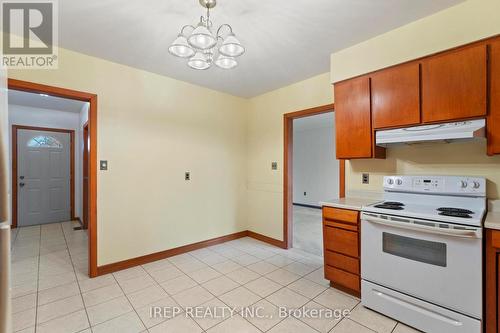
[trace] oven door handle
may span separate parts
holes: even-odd
[[[362,220],[373,223],[392,227],[411,230],[429,233],[433,234],[437,234],[455,237],[468,238],[482,238],[481,228],[465,230],[453,229],[448,229],[437,227],[428,226],[415,224],[414,222],[420,220],[410,219],[403,219],[409,222],[400,222],[392,220],[388,216],[388,219],[383,219],[378,217],[371,214],[363,213],[362,216]]]

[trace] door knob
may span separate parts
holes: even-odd
[[[19,185],[20,187],[24,187],[25,185],[25,183],[20,183]]]

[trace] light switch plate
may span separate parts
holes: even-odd
[[[106,160],[100,160],[100,170],[104,170],[104,171],[108,170],[108,161]]]

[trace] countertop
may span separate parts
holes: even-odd
[[[500,230],[500,211],[491,211],[493,212],[488,212],[486,216],[484,227],[490,229],[495,229]]]
[[[334,199],[322,202],[320,202],[320,206],[325,206],[339,208],[343,209],[356,210],[361,211],[362,207],[382,200],[378,199],[371,198],[351,197],[346,197],[344,198]]]

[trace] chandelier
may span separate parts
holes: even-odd
[[[207,10],[206,17],[201,16],[200,20],[196,27],[192,25],[185,25],[181,30],[178,36],[173,42],[169,48],[169,52],[175,56],[188,59],[187,66],[197,70],[205,70],[209,68],[214,64],[218,67],[224,69],[232,69],[238,65],[236,58],[240,56],[245,52],[245,48],[241,44],[233,32],[232,27],[228,24],[223,24],[218,27],[215,34],[212,31],[213,25],[210,19],[210,10],[216,6],[216,0],[199,0],[199,3]],[[190,30],[189,34],[185,33]]]

